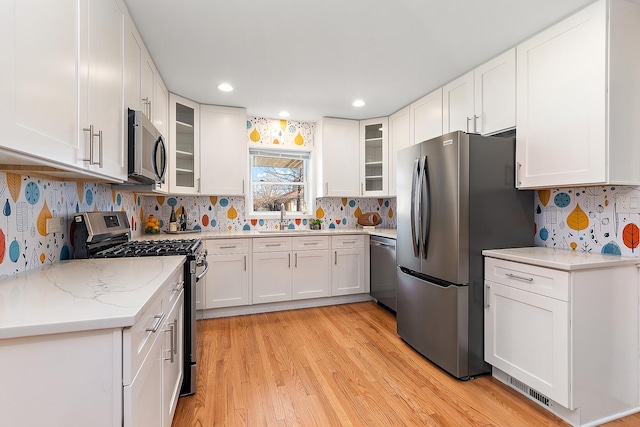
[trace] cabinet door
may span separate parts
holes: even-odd
[[[549,187],[604,183],[606,178],[607,144],[606,121],[607,89],[606,79],[607,67],[607,41],[606,8],[607,2],[602,1],[590,6],[517,46],[517,143],[516,156],[518,164],[517,186],[521,188],[532,187]]]
[[[475,114],[474,131],[484,135],[488,135],[516,127],[515,113],[516,109],[516,69],[515,48],[514,48],[485,63],[474,70],[474,87],[475,93],[474,100],[475,106],[474,110]]]
[[[331,286],[332,284],[332,296],[361,293],[365,292],[364,267],[364,249],[358,248],[356,249],[339,249],[333,250],[332,271]]]
[[[293,281],[293,299],[305,299],[310,298],[325,297],[330,295],[330,275],[329,250],[314,250],[312,251],[298,251],[294,252]]]
[[[389,192],[389,196],[396,196],[397,179],[396,175],[397,171],[397,152],[402,149],[407,147],[412,144],[410,137],[410,106],[407,106],[389,117]]]
[[[321,170],[322,174],[320,182],[322,186],[318,194],[327,197],[353,197],[360,194],[359,143],[359,122],[354,120],[332,119],[323,118],[321,125]]]
[[[162,392],[162,425],[165,427],[171,427],[174,414],[179,396],[182,383],[183,373],[183,312],[184,294],[182,291],[179,297],[165,321],[163,327],[164,338],[163,343]]]
[[[410,105],[410,144],[416,144],[435,137],[443,135],[443,92],[441,87],[415,102]]]
[[[92,0],[88,2],[86,14],[87,20],[80,19],[81,34],[80,53],[80,125],[84,130],[93,126],[94,134],[83,130],[81,137],[81,147],[84,151],[85,158],[93,159],[89,164],[89,170],[123,181],[127,178],[126,150],[124,134],[124,125],[125,115],[123,109],[124,82],[123,78],[124,38],[124,12],[117,0]]]
[[[236,254],[214,255],[209,254],[207,260],[208,260],[210,269],[206,276],[206,288],[204,294],[206,299],[205,308],[209,309],[214,308],[236,306],[249,304],[249,279],[247,254]]]
[[[142,53],[144,48],[131,17],[127,16],[125,20],[124,51],[124,107],[125,111],[129,108],[135,110],[141,110],[141,69]]]
[[[141,99],[143,107],[142,111],[153,123],[154,119],[155,93],[155,81],[157,72],[152,60],[145,50],[144,50],[141,67]]]
[[[248,152],[246,130],[246,123],[247,117],[245,108],[236,108],[207,105],[200,105],[201,123],[200,147],[201,151],[201,194],[245,195],[245,181],[247,177],[248,157]]]
[[[286,252],[275,252],[253,253],[252,271],[253,275],[252,286],[252,304],[282,301],[287,301],[292,299],[292,253],[288,251]]]
[[[199,193],[200,167],[199,121],[200,117],[198,104],[194,102],[170,93],[170,138],[169,161],[169,190],[174,193],[195,194]]]
[[[475,126],[477,119],[474,114],[474,75],[472,71],[464,75],[449,83],[443,87],[443,129],[445,133],[457,131],[476,132]]]
[[[360,195],[368,197],[377,196],[388,196],[388,118],[378,118],[376,119],[365,120],[360,122],[360,167],[361,171],[360,178]]]
[[[83,168],[82,153],[78,152],[79,137],[78,114],[78,62],[77,49],[79,38],[78,28],[79,2],[72,0],[50,1],[46,0],[0,1],[0,55],[2,62],[0,69],[0,127],[2,131],[2,146],[16,151],[48,160]]]
[[[162,403],[162,351],[163,339],[156,337],[155,341],[134,380],[130,385],[123,387],[123,427],[157,427],[162,425],[162,416],[163,412]]]
[[[164,83],[158,75],[156,79],[154,103],[153,123],[159,131],[165,138],[165,143],[170,151],[171,143],[169,133],[169,93]],[[154,184],[156,192],[167,193],[169,188],[169,175],[167,171],[162,182]],[[169,163],[168,167],[171,167]]]
[[[569,356],[570,352],[569,337],[569,303],[496,283],[486,281],[485,286],[485,361],[521,381],[567,408],[572,408],[569,393],[570,375]]]

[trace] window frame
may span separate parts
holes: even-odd
[[[249,148],[248,159],[248,190],[245,200],[245,210],[247,219],[280,219],[280,211],[254,211],[254,184],[264,184],[264,182],[254,181],[253,178],[254,159],[256,156],[289,158],[290,159],[303,160],[304,164],[304,180],[300,183],[293,183],[289,182],[275,183],[272,185],[302,185],[304,188],[306,211],[302,212],[296,211],[286,211],[286,218],[312,218],[315,211],[315,200],[313,196],[313,183],[311,178],[312,168],[312,151],[276,149],[268,148]]]

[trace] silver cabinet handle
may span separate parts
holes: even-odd
[[[306,242],[305,241],[304,246],[314,245],[318,245],[320,243],[316,242]]]
[[[170,290],[173,292],[178,292],[183,289],[184,285],[184,281],[179,281],[181,282],[177,282],[175,287]]]
[[[101,129],[98,133],[99,147],[99,161],[96,163],[92,163],[94,164],[98,164],[99,168],[103,168],[103,157],[104,159],[103,152],[103,132]]]
[[[470,117],[466,117],[466,132],[469,133],[469,124],[471,120],[471,118]]]
[[[165,361],[170,361],[170,363],[174,363],[174,357],[175,351],[174,347],[175,337],[176,336],[175,331],[175,322],[173,322],[169,324],[169,329],[164,331],[166,332],[170,332],[171,336],[171,347],[169,350],[169,356],[168,358],[164,358]]]
[[[506,273],[505,276],[510,277],[508,278],[524,281],[528,282],[532,282],[535,280],[531,277],[526,277],[515,275],[510,273]]]
[[[151,327],[146,329],[147,332],[151,332],[153,333],[157,332],[158,328],[159,328],[166,314],[162,313],[154,316],[154,321]]]
[[[89,144],[90,142],[89,149],[89,156],[88,160],[87,158],[82,159],[83,161],[88,162],[90,163],[88,164],[93,164],[93,146],[94,126],[90,124],[89,128],[83,128],[84,133],[85,132],[89,132]]]
[[[490,286],[491,285],[487,284],[485,286],[485,308],[490,308]]]
[[[177,354],[177,336],[178,320],[177,318],[173,320],[172,348],[172,354]]]
[[[341,243],[346,244],[354,244],[357,242],[355,241],[344,241]]]
[[[267,244],[264,246],[269,247],[278,247],[282,245],[279,243],[277,244]]]
[[[289,252],[288,257],[288,267],[291,268],[291,255]]]
[[[337,265],[337,251],[334,251],[334,264]]]
[[[477,119],[480,117],[474,114],[473,118],[474,126],[474,132],[477,133],[478,133],[477,128]]]
[[[218,248],[220,249],[232,249],[238,247],[235,245],[231,245],[233,246],[222,246]]]
[[[298,257],[297,255],[299,254],[295,253],[294,257],[295,259],[294,263],[294,267],[297,268],[297,263],[298,265],[297,261]]]
[[[245,179],[242,179],[242,193],[243,195],[247,194],[245,192]]]
[[[365,184],[361,183],[361,195],[364,195],[364,185]]]
[[[247,271],[247,257],[248,256],[244,255],[244,271]]]
[[[325,196],[327,196],[329,192],[328,190],[329,186],[328,182],[326,182],[325,185]]]
[[[517,162],[516,173],[516,178],[517,186],[520,187],[522,183],[520,179],[520,172],[522,164],[519,162]]]

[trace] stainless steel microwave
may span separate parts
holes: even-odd
[[[167,159],[167,149],[165,143],[165,139],[152,123],[141,111],[128,109],[128,170],[129,180],[147,184],[164,182],[168,164]]]

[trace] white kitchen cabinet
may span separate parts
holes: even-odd
[[[250,251],[250,239],[216,239],[214,240],[205,240],[205,247],[208,253],[207,258],[209,265],[209,272],[199,281],[199,287],[204,289],[204,307],[197,307],[206,309],[246,305],[250,304],[250,288],[249,277],[250,265],[249,261]]]
[[[4,64],[0,72],[0,121],[3,131],[3,147],[26,156],[23,160],[27,165],[32,158],[33,163],[75,171],[88,175],[117,182],[126,179],[126,155],[124,141],[123,84],[124,6],[117,0],[91,0],[80,2],[67,0],[54,3],[38,0],[3,2],[0,8],[0,36],[4,40],[0,49]]]
[[[638,82],[640,63],[636,40],[640,39],[640,4],[627,0],[612,1],[600,0],[517,46],[517,145],[516,156],[518,164],[517,187],[526,188],[613,184],[640,185],[640,146],[637,142],[637,136],[640,132],[640,102],[640,86]]]
[[[384,196],[388,195],[389,154],[388,131],[388,118],[384,117],[360,121],[360,146],[359,150],[360,154],[360,196],[369,197]]]
[[[171,93],[170,98],[170,137],[169,160],[169,192],[179,194],[198,194],[200,187],[200,123],[199,104]]]
[[[129,108],[142,111],[152,122],[155,122],[155,113],[156,109],[155,102],[157,87],[156,81],[159,77],[155,66],[137,30],[133,21],[128,14],[125,18],[125,49],[124,75],[125,77],[125,109]]]
[[[333,296],[362,293],[366,292],[365,285],[365,248],[363,235],[347,235],[343,236],[332,236],[331,239],[332,258],[331,263],[331,295]]]
[[[389,124],[388,128],[389,142],[389,187],[388,195],[392,197],[396,196],[397,192],[397,155],[398,151],[411,145],[410,130],[410,105],[389,116],[388,120]]]
[[[360,156],[359,151],[360,147],[359,140],[360,126],[358,121],[322,117],[316,124],[316,132],[314,140],[316,150],[314,154],[316,161],[315,165],[317,189],[316,197],[353,197],[360,194]]]
[[[515,78],[516,73],[515,48],[496,57],[447,84],[443,88],[443,127],[444,133],[460,131],[489,135],[515,127],[515,120],[516,89]]]
[[[154,121],[155,103],[156,78],[157,72],[154,63],[145,48],[143,52],[141,67],[141,91],[142,111],[152,122]]]
[[[200,105],[200,136],[201,182],[200,193],[212,195],[245,195],[246,190],[245,183],[247,176],[248,154],[246,128],[247,115],[246,109],[208,105]]]
[[[473,70],[444,85],[443,88],[443,129],[444,133],[456,131],[475,132],[474,125],[478,118],[474,113],[474,79]]]
[[[435,137],[443,135],[443,92],[442,87],[438,89],[428,94],[416,101],[410,104],[410,132],[409,137],[411,145],[416,144]]]
[[[183,377],[183,357],[184,339],[183,328],[184,292],[181,288],[180,291],[173,294],[178,296],[174,303],[170,312],[167,316],[163,326],[162,367],[162,425],[165,427],[171,427],[173,418],[180,394]]]
[[[292,241],[291,237],[270,237],[268,238],[254,238],[253,243],[252,266],[252,304],[284,301],[292,300]]]
[[[538,266],[534,258],[530,264],[489,257],[485,258],[485,360],[492,365],[494,376],[536,401],[574,425],[596,425],[611,417],[615,418],[638,409],[639,400],[638,369],[638,268],[632,264],[609,267],[596,254],[593,266],[581,267],[577,264],[588,258],[589,254],[582,254],[582,259],[576,260],[570,253],[565,258],[579,266],[565,269]],[[555,261],[553,249],[544,248],[548,251],[541,259],[541,263]],[[599,267],[596,262],[603,262],[604,266]]]
[[[293,237],[293,257],[294,257],[292,277],[292,299],[296,300],[312,298],[325,297],[330,296],[330,244],[328,236],[306,236],[302,237]]]

